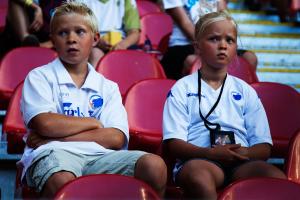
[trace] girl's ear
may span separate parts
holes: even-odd
[[[94,38],[93,47],[95,47],[98,43],[100,39],[100,33],[98,32],[94,34]]]
[[[199,43],[197,42],[193,42],[193,44],[196,56],[197,55],[201,55],[201,51],[199,47]]]

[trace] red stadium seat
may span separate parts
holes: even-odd
[[[80,199],[101,199],[110,200],[123,199],[146,200],[158,200],[160,199],[155,191],[149,186],[145,183],[139,180],[132,177],[118,175],[112,174],[98,174],[96,175],[89,175],[80,177],[68,183],[59,190],[54,199],[55,200]]]
[[[7,13],[8,7],[8,0],[0,0],[0,32],[3,31],[5,26]]]
[[[282,179],[268,178],[250,178],[252,179],[247,179],[236,182],[226,187],[223,192],[219,195],[218,200],[261,200],[265,199],[280,200],[285,199],[294,200],[299,199],[300,189],[300,185],[290,181]]]
[[[139,82],[132,87],[130,89],[126,95],[124,103],[126,109],[128,114],[129,130],[130,134],[130,138],[129,149],[137,149],[146,151],[156,153],[161,143],[162,139],[162,123],[163,109],[166,98],[168,93],[175,82],[175,80],[161,79],[151,79],[145,80]]]
[[[39,47],[19,47],[21,48],[16,48],[7,53],[3,58],[0,64],[0,109],[6,109],[10,98],[14,90],[19,83],[24,80],[29,71],[36,67],[46,64],[55,59],[57,55],[56,52],[51,49]]]
[[[124,97],[128,89],[134,84],[139,81],[144,79],[155,78],[167,78],[162,67],[158,60],[146,53],[141,51],[131,50],[117,50],[111,52],[107,54],[101,59],[97,65],[96,70],[107,78],[117,83],[118,83],[122,97]]]
[[[228,72],[229,74],[239,78],[250,84],[258,82],[258,78],[255,72],[252,68],[250,64],[243,58],[239,56],[238,56],[234,59],[233,59],[228,68]],[[199,58],[193,65],[191,68],[191,72],[189,73],[192,73],[198,70],[201,66],[201,61]]]
[[[141,31],[139,43],[138,42],[139,46],[143,46],[144,45],[146,40],[149,39],[151,42],[153,50],[157,50],[161,52],[163,54],[167,48],[169,37],[170,36],[172,32],[173,22],[170,16],[165,13],[161,12],[159,13],[150,13],[145,15],[140,19],[141,25]]]
[[[300,94],[293,88],[284,84],[267,82],[258,82],[251,85],[256,91],[264,106],[268,119],[273,142],[272,157],[286,158],[288,152],[288,148],[289,142],[295,133],[300,130]]]
[[[299,130],[290,141],[289,150],[288,159],[286,163],[286,174],[289,180],[293,181],[299,184],[300,184],[300,130]]]
[[[147,14],[152,13],[158,12],[162,12],[160,8],[156,3],[146,0],[138,0],[136,1],[139,14],[140,18],[141,17]]]
[[[7,152],[11,154],[20,153],[22,153],[24,149],[25,145],[22,138],[26,132],[26,128],[23,121],[20,109],[20,102],[22,93],[23,83],[22,81],[16,88],[11,98],[3,124],[2,129],[3,133],[7,134]]]

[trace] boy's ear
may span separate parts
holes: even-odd
[[[98,43],[100,39],[100,33],[98,32],[94,34],[94,38],[93,47],[95,47]]]

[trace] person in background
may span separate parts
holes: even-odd
[[[92,51],[89,61],[94,67],[103,55],[107,52],[111,50],[125,49],[132,48],[138,43],[140,35],[140,21],[138,12],[136,2],[135,0],[76,0],[86,4],[95,14],[98,20],[98,24],[99,30],[101,37],[96,47]]]
[[[28,132],[25,137],[26,147],[20,163],[24,166],[22,176],[29,186],[36,188],[43,198],[51,198],[63,185],[79,176],[90,174],[120,174],[134,177],[142,180],[152,186],[162,197],[165,189],[166,179],[166,166],[164,162],[159,156],[140,151],[128,151],[129,134],[127,116],[125,109],[122,104],[121,96],[117,84],[106,79],[100,74],[87,62],[93,47],[97,45],[100,36],[98,32],[97,20],[94,14],[86,5],[76,2],[68,2],[56,8],[50,23],[51,40],[58,53],[58,58],[46,65],[36,68],[29,73],[24,83],[21,104],[21,109]]]
[[[214,4],[209,8],[205,8],[206,5],[201,0],[190,1],[186,0],[162,0],[164,8],[169,15],[173,18],[174,22],[173,27],[173,31],[171,35],[169,43],[169,47],[163,58],[161,62],[165,70],[167,77],[173,79],[178,80],[189,72],[191,67],[195,61],[197,57],[194,50],[193,46],[194,36],[195,24],[199,17],[199,13],[203,10],[205,12],[209,12],[226,9],[226,0],[216,0]],[[254,53],[249,51],[242,50],[238,52],[250,63],[254,70],[256,70],[257,63],[257,59]]]
[[[163,145],[169,155],[177,160],[173,173],[175,182],[183,189],[186,197],[194,199],[217,199],[217,189],[232,181],[253,177],[272,177],[286,179],[284,173],[274,166],[266,162],[270,155],[272,142],[267,117],[262,104],[254,89],[244,81],[228,74],[227,69],[229,64],[236,55],[237,43],[237,25],[229,14],[224,11],[218,11],[201,16],[195,27],[195,47],[197,54],[201,57],[202,63],[200,70],[177,81],[170,91],[164,107],[163,118]],[[218,135],[227,136],[226,144],[222,145],[216,143]]]

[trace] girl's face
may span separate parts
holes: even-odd
[[[209,25],[204,31],[201,37],[196,45],[196,47],[201,58],[202,63],[203,67],[210,67],[216,69],[222,69],[227,66],[236,55],[237,43],[237,34],[236,29],[232,22],[228,20],[224,20],[216,22]]]

